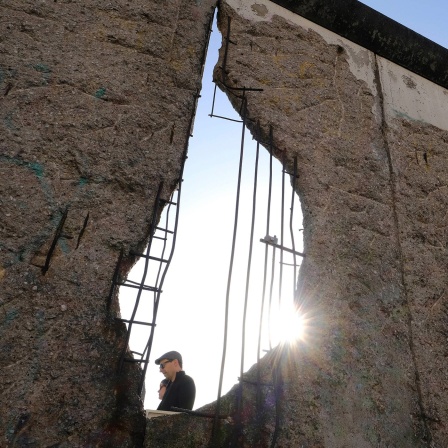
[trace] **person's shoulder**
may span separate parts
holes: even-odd
[[[192,377],[186,374],[184,376],[185,381],[191,382],[194,383],[194,381]]]
[[[185,373],[185,371],[181,371],[177,373],[179,374],[179,380],[183,382],[194,382],[193,378]]]

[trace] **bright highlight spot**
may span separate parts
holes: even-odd
[[[291,343],[304,339],[306,335],[306,317],[292,304],[291,304],[281,306],[279,310],[278,309],[271,320],[271,333],[274,343]]]

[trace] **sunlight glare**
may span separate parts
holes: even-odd
[[[272,334],[274,341],[281,343],[293,343],[297,341],[305,339],[307,326],[305,316],[292,304],[286,304],[280,307],[280,308],[271,321]]]

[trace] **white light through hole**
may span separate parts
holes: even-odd
[[[207,60],[202,96],[199,102],[193,137],[190,142],[182,189],[179,226],[175,253],[162,290],[146,383],[145,409],[156,409],[160,402],[157,393],[162,376],[153,361],[166,351],[177,350],[182,354],[186,373],[195,379],[197,392],[194,410],[216,400],[223,351],[225,300],[235,206],[235,200],[241,140],[241,124],[208,116],[213,95],[212,71],[221,41],[221,35],[215,29],[209,49],[214,52],[214,59]],[[236,249],[230,296],[228,343],[222,393],[226,393],[239,381],[242,344],[242,322],[251,220],[256,143],[246,130],[242,183]],[[266,245],[260,241],[266,234],[269,164],[269,152],[264,148],[260,148],[256,213],[251,275],[247,309],[244,366],[245,372],[257,361],[260,312],[263,295],[263,263]],[[273,247],[269,246],[269,251],[260,352],[260,357],[281,341],[295,339],[294,322],[285,326],[285,319],[294,321],[290,308],[286,307],[281,317],[268,318],[269,301],[275,315],[279,300],[279,276],[281,256],[278,248],[272,258]],[[280,162],[273,159],[273,171],[270,234],[280,236],[282,169]],[[282,304],[291,301],[297,281],[293,275],[298,273],[301,260],[296,258],[297,270],[294,269],[294,259],[291,253],[283,252]],[[290,176],[286,176],[285,189],[285,224],[283,247],[292,248],[289,227],[289,210],[291,198]],[[130,344],[132,349],[141,353],[148,339],[148,328],[134,325]],[[123,318],[129,318],[134,302],[135,290],[122,288],[119,292]],[[239,119],[226,97],[218,89],[215,113],[235,119]],[[145,291],[135,320],[144,321],[152,316],[152,295]],[[303,226],[298,196],[295,205],[293,228],[296,233],[295,251],[303,252],[301,236],[297,231]],[[130,277],[138,283],[141,279],[143,258],[134,268]],[[152,285],[152,276],[158,269],[152,265],[145,284]],[[269,340],[269,322],[276,335]],[[276,272],[271,286],[271,269]],[[279,330],[291,336],[278,336]]]
[[[272,310],[271,323],[271,329],[272,341],[274,345],[278,343],[292,343],[302,341],[306,338],[307,323],[306,316],[300,312],[294,304],[289,303],[281,305],[277,310]]]

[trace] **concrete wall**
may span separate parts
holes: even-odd
[[[260,121],[262,141],[266,141],[272,127],[276,154],[290,168],[296,155],[300,174],[294,185],[302,200],[306,258],[300,271],[300,304],[310,321],[309,338],[300,346],[269,352],[260,364],[245,374],[240,412],[236,412],[237,388],[222,400],[217,445],[319,447],[443,447],[448,446],[446,368],[448,311],[446,293],[446,208],[448,132],[446,90],[266,0],[223,0],[218,24],[225,37],[229,16],[231,39],[224,75],[219,66],[215,73],[222,86],[263,88],[246,94],[249,127]],[[163,180],[165,198],[177,183],[200,78],[202,54],[213,1],[95,1],[91,2],[7,0],[1,4],[0,41],[0,202],[0,288],[1,446],[118,447],[142,446],[145,416],[135,388],[140,375],[135,365],[117,374],[117,361],[124,344],[124,327],[113,319],[119,313],[115,299],[110,313],[105,305],[119,251],[144,248],[158,184]],[[211,419],[183,415],[153,419],[147,425],[146,447],[208,447],[212,428]],[[66,209],[66,220],[47,273],[41,272],[57,228]],[[126,254],[123,275],[134,260]],[[228,94],[238,111],[242,101]],[[213,403],[202,411],[212,414]]]
[[[167,199],[179,179],[182,154],[188,139],[190,118],[194,113],[208,26],[215,1],[90,1],[86,2],[7,0],[0,5],[0,289],[0,446],[73,447],[125,447],[142,446],[145,420],[137,389],[140,373],[136,365],[127,365],[122,373],[117,373],[117,363],[124,344],[124,324],[114,321],[119,312],[115,298],[109,314],[106,303],[120,248],[126,252],[122,275],[134,261],[128,254],[130,250],[142,250],[147,240],[155,196],[160,182],[164,181],[162,197]],[[65,209],[68,214],[47,272],[43,275],[42,269]]]

